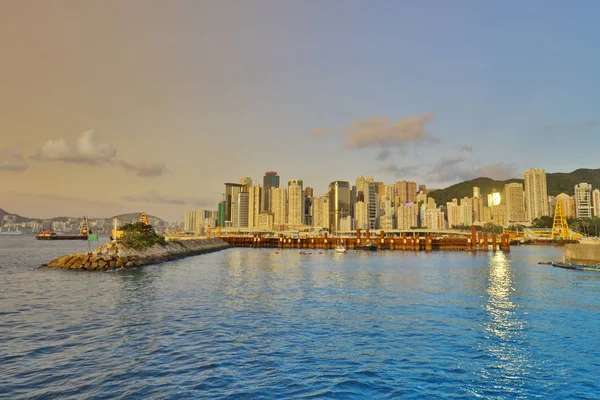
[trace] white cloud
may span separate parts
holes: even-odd
[[[29,165],[25,161],[22,150],[19,146],[14,146],[3,149],[0,149],[0,171],[18,172],[22,172],[28,169]]]
[[[164,162],[141,162],[136,164],[124,161],[119,161],[119,165],[126,170],[134,171],[138,177],[156,177],[164,175],[168,171],[166,166]]]
[[[81,135],[76,141],[74,146],[69,145],[62,137],[57,140],[49,140],[31,157],[35,159],[47,161],[59,161],[92,165],[98,165],[107,163],[113,160],[117,152],[116,148],[106,143],[97,143],[94,130],[88,130]]]
[[[410,144],[417,145],[429,142],[439,142],[440,139],[431,135],[425,128],[426,123],[432,121],[435,117],[433,113],[429,113],[421,116],[417,116],[393,122],[388,119],[376,117],[366,120],[358,120],[353,122],[346,131],[345,143],[345,147],[350,148],[379,147],[402,147]]]
[[[383,165],[378,168],[377,172],[382,172],[392,174],[397,178],[405,176],[413,176],[418,175],[419,166],[399,166],[393,163],[389,163]]]
[[[62,138],[47,141],[44,145],[39,148],[31,158],[36,160],[94,165],[105,165],[111,163],[117,165],[126,170],[135,172],[138,177],[155,177],[162,176],[168,171],[164,161],[158,162],[145,161],[136,163],[117,159],[117,149],[109,143],[98,143],[94,130],[89,130],[81,134],[81,135],[75,142],[73,146]]]

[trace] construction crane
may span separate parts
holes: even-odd
[[[571,240],[572,236],[563,210],[561,201],[557,201],[556,204],[551,235],[551,239],[554,240],[558,239],[563,240]]]

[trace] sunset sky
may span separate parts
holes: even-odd
[[[259,184],[265,171],[276,170],[284,183],[296,177],[322,195],[331,180],[354,180],[361,174],[389,183],[408,178],[437,188],[482,175],[497,178],[522,177],[523,170],[537,166],[549,172],[569,172],[578,168],[599,168],[600,140],[600,33],[598,1],[428,1],[274,0],[202,1],[104,0],[44,1],[0,0],[0,209],[27,216],[83,215],[108,217],[117,213],[143,211],[171,220],[182,219],[184,211],[203,207],[215,208],[224,184],[248,175]]]

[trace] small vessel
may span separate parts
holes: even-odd
[[[313,253],[310,251],[305,250],[301,250],[300,252],[299,250],[299,254],[304,254],[309,255]]]
[[[367,240],[366,242],[362,243],[356,245],[356,249],[359,250],[376,251],[378,248],[378,244],[375,242],[371,240]]]
[[[336,246],[335,251],[339,253],[346,253],[347,250],[342,241],[341,243]]]
[[[92,233],[88,226],[87,216],[84,216],[80,226],[80,233],[77,235],[60,235],[55,232],[51,230],[44,230],[40,231],[36,237],[36,239],[41,240],[88,240],[88,233]]]

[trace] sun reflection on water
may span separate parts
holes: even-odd
[[[515,387],[515,381],[522,381],[517,386],[524,385],[531,368],[529,356],[522,343],[527,340],[524,333],[525,323],[518,315],[519,306],[515,301],[513,295],[514,289],[514,276],[510,261],[503,252],[496,252],[489,260],[487,287],[486,291],[488,296],[485,308],[489,320],[484,322],[485,338],[483,349],[489,357],[485,370],[481,372],[487,380],[495,380],[498,387]]]

